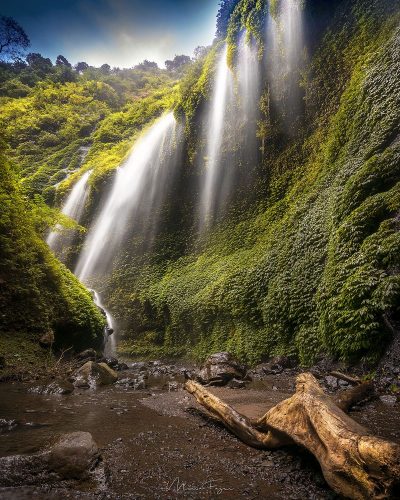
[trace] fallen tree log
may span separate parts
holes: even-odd
[[[400,446],[371,435],[367,429],[357,423],[344,412],[331,397],[324,393],[314,376],[308,373],[303,373],[297,377],[295,394],[290,398],[283,401],[271,409],[257,421],[253,421],[242,415],[215,396],[201,385],[191,380],[186,381],[185,388],[202,405],[234,434],[245,443],[256,448],[274,449],[289,444],[297,444],[309,450],[317,459],[327,482],[333,490],[340,494],[353,499],[387,499],[400,483]],[[351,401],[346,401],[345,408],[351,407]],[[356,391],[355,398],[359,397]]]

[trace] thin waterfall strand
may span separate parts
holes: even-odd
[[[82,216],[89,191],[88,179],[90,178],[91,170],[84,173],[80,179],[75,184],[61,209],[62,213],[73,219],[79,223]],[[51,231],[46,240],[46,241],[50,248],[55,252],[59,250],[61,246],[64,247],[69,241],[69,238],[67,242],[64,235],[58,231]],[[57,226],[57,230],[61,230],[61,226]]]
[[[201,210],[201,226],[203,228],[209,224],[209,219],[214,213],[218,195],[217,191],[219,172],[219,162],[221,155],[221,149],[223,140],[224,124],[226,113],[228,95],[232,87],[232,79],[231,72],[227,64],[227,49],[226,45],[219,58],[218,62],[213,96],[210,105],[210,116],[208,125],[207,144],[207,159],[205,179],[200,202]]]

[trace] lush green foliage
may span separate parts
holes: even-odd
[[[400,114],[399,7],[389,0],[367,0],[341,3],[312,42],[313,51],[301,73],[304,104],[293,112],[293,128],[286,129],[278,107],[272,109],[268,84],[263,88],[255,149],[260,148],[262,155],[254,154],[236,145],[224,144],[223,157],[229,166],[238,155],[242,169],[252,170],[251,181],[242,185],[239,174],[230,212],[199,242],[195,235],[201,157],[204,153],[204,113],[210,98],[217,57],[224,41],[217,41],[186,69],[180,81],[146,63],[144,68],[115,73],[107,69],[86,68],[70,82],[56,82],[57,67],[40,80],[40,69],[24,68],[3,78],[3,111],[1,122],[18,164],[21,184],[31,200],[25,198],[8,168],[7,181],[13,187],[2,194],[6,208],[1,235],[21,226],[14,248],[8,239],[7,269],[21,258],[26,264],[15,271],[20,283],[34,283],[23,292],[33,302],[13,328],[35,330],[39,316],[46,328],[57,328],[60,336],[68,335],[62,319],[68,316],[83,330],[94,332],[99,324],[86,291],[48,253],[37,235],[57,220],[56,212],[46,209],[35,194],[42,193],[48,202],[59,202],[82,172],[92,168],[91,193],[83,224],[89,224],[114,170],[125,157],[138,134],[166,109],[175,108],[176,117],[184,123],[186,141],[174,186],[157,215],[159,222],[156,241],[149,249],[142,234],[132,234],[115,257],[112,274],[102,280],[101,289],[108,293],[107,303],[118,323],[121,352],[141,356],[193,355],[199,359],[216,350],[227,349],[253,364],[268,355],[290,353],[298,356],[303,364],[311,363],[321,351],[343,359],[378,357],[391,335],[391,328],[399,320],[400,288],[400,168],[399,118]],[[221,36],[227,30],[229,57],[233,72],[238,38],[245,29],[262,53],[266,14],[276,15],[280,1],[241,0],[221,2]],[[309,1],[304,4],[306,19],[318,10],[317,2]],[[51,271],[40,274],[37,267],[38,253]],[[50,283],[57,282],[57,291],[51,298],[46,295]],[[22,206],[27,207],[27,223],[21,223]],[[287,106],[285,99],[278,105]]]
[[[200,358],[216,350],[226,349],[251,362],[257,362],[268,354],[296,353],[304,364],[310,363],[322,351],[346,359],[363,356],[378,358],[391,334],[388,321],[398,318],[400,298],[399,264],[400,248],[398,216],[400,209],[398,119],[400,114],[398,65],[399,35],[396,29],[399,11],[392,6],[371,1],[358,3],[339,13],[304,76],[306,120],[298,136],[277,148],[269,148],[260,169],[260,183],[267,184],[268,197],[250,210],[223,222],[210,236],[202,251],[161,263],[152,261],[133,263],[115,271],[110,283],[111,303],[127,333],[133,331],[135,340],[123,342],[121,350],[139,355],[156,353],[173,354],[191,353]],[[209,59],[195,67],[182,95],[181,106],[186,115],[193,142],[196,137],[196,113],[204,97],[214,55],[210,52]],[[248,12],[259,13],[250,2],[239,2],[233,15],[235,21]],[[117,296],[120,289],[130,291],[125,297]]]
[[[42,334],[53,331],[55,336],[55,345],[60,348],[74,346],[79,349],[91,345],[100,346],[102,342],[104,322],[104,318],[93,302],[91,295],[67,269],[57,261],[44,242],[40,231],[48,222],[49,216],[48,211],[43,204],[28,199],[18,186],[17,179],[5,157],[2,145],[0,164],[0,280],[1,284],[0,297],[1,335],[11,337],[15,335],[19,338],[24,336],[28,343],[33,340],[37,343]],[[16,360],[6,358],[6,363]],[[20,352],[21,357],[24,350],[22,346]]]

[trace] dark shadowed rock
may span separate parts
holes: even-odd
[[[97,353],[94,349],[90,348],[92,349],[87,349],[77,354],[76,357],[79,360],[83,361],[88,360],[95,361],[97,358]]]
[[[245,366],[244,366],[228,352],[220,352],[212,355],[206,360],[197,377],[200,382],[204,384],[217,385],[224,385],[233,379],[241,379],[245,376],[246,370]]]
[[[122,363],[118,363],[115,369],[118,371],[124,371],[129,369],[128,365],[126,363],[120,362]]]
[[[118,366],[119,363],[117,358],[113,357],[108,357],[104,359],[104,362],[110,367],[114,369]]]

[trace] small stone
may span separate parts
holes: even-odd
[[[274,466],[274,462],[271,460],[263,460],[260,465],[263,467],[272,467]]]
[[[232,389],[241,389],[246,387],[246,381],[242,380],[239,380],[235,378],[228,383],[228,387]]]
[[[379,398],[384,404],[389,405],[394,405],[397,401],[397,397],[392,395],[383,395]]]
[[[329,375],[325,377],[325,381],[327,385],[331,388],[337,388],[338,386],[338,380],[337,378],[330,375]]]

